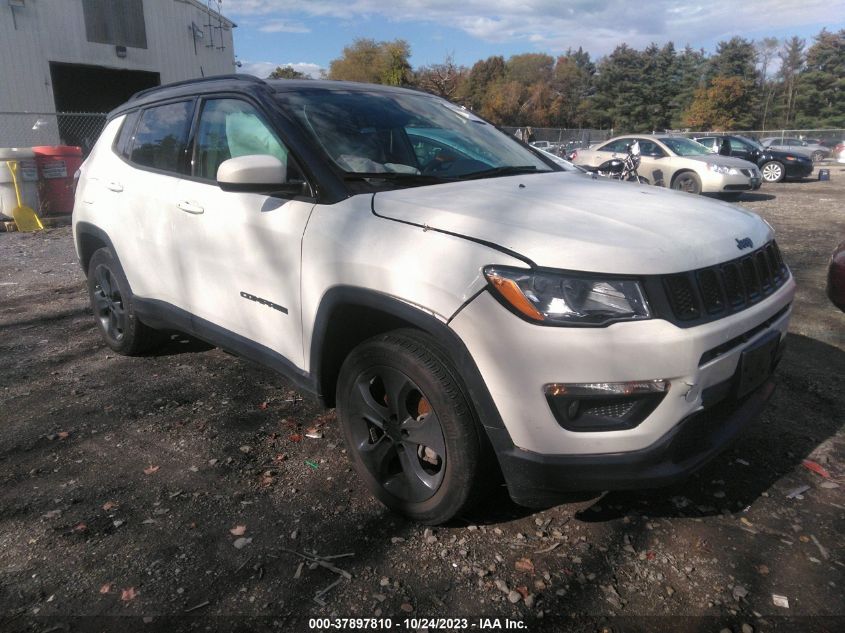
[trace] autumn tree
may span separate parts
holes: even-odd
[[[274,71],[273,70],[267,78],[270,79],[305,79],[309,78],[306,74],[296,70],[290,65],[277,67]]]
[[[466,105],[472,109],[480,112],[490,87],[504,79],[505,73],[505,59],[501,56],[491,56],[485,60],[481,60],[475,63],[470,70],[465,81],[458,92],[459,99]]]
[[[415,72],[415,82],[418,87],[428,92],[452,101],[458,101],[461,94],[461,90],[469,72],[467,68],[456,64],[450,54],[443,63],[424,66]]]
[[[564,127],[580,127],[584,125],[586,116],[589,106],[588,99],[592,89],[592,82],[596,69],[588,53],[580,48],[576,51],[568,50],[565,55],[558,57],[555,64],[552,81],[555,97],[553,109],[556,113],[559,124]]]
[[[410,83],[412,72],[409,60],[411,52],[409,44],[402,39],[378,42],[372,39],[358,38],[351,45],[344,48],[340,57],[331,61],[328,73],[329,79],[385,84],[398,86]]]
[[[684,121],[687,126],[701,130],[722,130],[749,129],[753,120],[753,114],[748,104],[751,98],[747,81],[738,76],[717,76],[712,79],[709,87],[701,87],[695,93],[694,99],[684,117]]]

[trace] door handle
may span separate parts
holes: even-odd
[[[176,205],[179,209],[187,213],[194,214],[200,214],[204,213],[204,208],[188,201],[181,201]]]
[[[123,187],[121,183],[114,181],[106,183],[106,188],[114,192],[118,192],[118,193],[123,191]]]

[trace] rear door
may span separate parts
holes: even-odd
[[[640,165],[638,169],[638,174],[646,179],[652,184],[665,182],[665,161],[664,160],[668,155],[657,143],[649,139],[639,138],[638,139],[640,150]]]
[[[300,293],[301,241],[310,214],[315,205],[313,200],[221,191],[216,181],[217,168],[226,159],[247,155],[271,154],[287,165],[288,181],[301,177],[298,167],[280,137],[258,105],[238,96],[203,99],[195,126],[190,176],[181,181],[175,195],[176,217],[174,224],[175,238],[179,245],[179,270],[185,281],[185,294],[197,328],[208,328],[245,339],[252,345],[271,349],[299,367],[304,366],[301,333]]]
[[[621,138],[607,143],[590,152],[587,164],[594,167],[597,167],[606,161],[615,158],[623,159],[627,154],[627,147],[634,142],[634,138]]]
[[[120,242],[116,247],[134,294],[142,297],[157,299],[185,309],[187,305],[182,289],[182,274],[177,244],[173,241],[171,221],[175,211],[175,198],[177,186],[186,169],[186,148],[195,101],[190,99],[150,106],[142,109],[128,149],[128,164],[107,178],[106,186],[119,196],[120,204],[116,210],[120,217],[121,230],[116,233]]]

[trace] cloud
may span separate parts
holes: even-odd
[[[623,41],[634,47],[643,47],[653,41],[660,43],[671,39],[678,45],[724,39],[737,35],[748,37],[753,33],[828,23],[831,16],[845,14],[845,0],[767,0],[765,15],[761,15],[759,3],[730,0],[709,0],[702,2],[671,0],[655,0],[645,3],[627,0],[496,0],[400,0],[310,0],[227,0],[225,12],[231,17],[276,16],[286,24],[295,24],[315,18],[331,18],[345,21],[372,18],[381,18],[397,22],[422,22],[461,29],[474,38],[490,42],[526,42],[541,50],[559,51],[579,46],[598,54],[608,53]]]
[[[281,32],[290,33],[310,33],[312,30],[300,22],[295,22],[284,20],[271,20],[262,24],[258,29],[259,31],[267,33],[277,33]]]
[[[253,75],[264,79],[278,67],[291,66],[296,70],[303,73],[312,78],[316,79],[320,78],[323,68],[317,64],[309,62],[280,62],[258,61],[242,61],[242,65],[237,72]]]

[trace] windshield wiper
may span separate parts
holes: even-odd
[[[536,166],[530,165],[523,165],[521,166],[502,166],[463,175],[459,179],[463,180],[478,179],[482,178],[511,175],[517,175],[531,173],[548,173],[553,170],[538,170]]]

